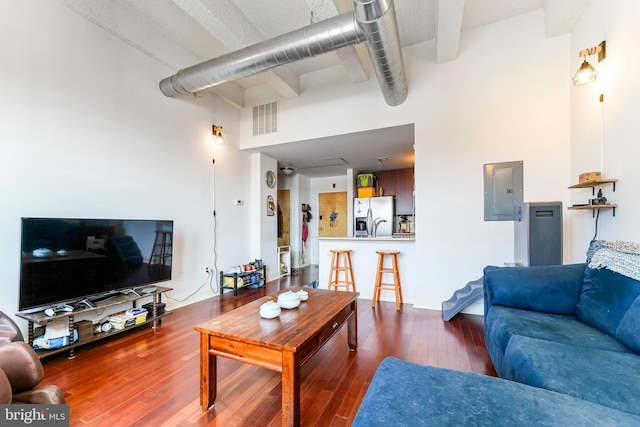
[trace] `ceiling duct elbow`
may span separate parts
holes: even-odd
[[[374,68],[386,102],[393,106],[401,104],[407,97],[407,89],[395,13],[392,0],[354,0],[354,13],[345,13],[288,33],[178,71],[177,73],[160,81],[160,89],[166,96],[171,97],[186,93],[194,93],[226,82],[235,81],[276,67],[336,50],[340,48],[365,42],[372,60]]]
[[[387,105],[396,106],[402,104],[406,99],[408,91],[403,62],[402,53],[393,0],[354,0],[354,14],[359,25],[363,30],[367,38],[366,45],[370,55],[377,78]]]

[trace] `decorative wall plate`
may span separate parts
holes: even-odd
[[[271,216],[275,215],[275,211],[276,207],[273,197],[270,195],[268,195],[266,201],[266,212],[267,216]]]

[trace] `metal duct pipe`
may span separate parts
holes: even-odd
[[[346,13],[239,50],[181,70],[171,76],[160,81],[160,89],[165,95],[170,97],[185,93],[193,93],[219,84],[236,80],[283,65],[303,59],[330,52],[339,48],[366,42],[383,95],[387,104],[393,106],[401,104],[407,97],[407,89],[393,0],[354,0],[354,13]]]
[[[393,0],[354,0],[354,13],[358,23],[365,33],[367,38],[366,45],[373,63],[374,69],[385,99],[388,105],[395,106],[402,104],[405,100],[408,92],[403,63],[402,53]]]
[[[356,23],[352,13],[346,13],[230,53],[181,70],[172,76],[160,81],[160,89],[167,96],[175,96],[179,94],[196,92],[222,83],[236,80],[246,77],[283,65],[303,59],[330,52],[342,47],[360,43],[366,40],[365,36]]]

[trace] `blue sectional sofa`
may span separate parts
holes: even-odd
[[[590,263],[556,266],[512,268],[485,267],[485,343],[498,375],[503,378],[564,394],[640,416],[640,317],[640,246],[621,242],[596,242]]]
[[[379,365],[354,420],[352,427],[406,427],[435,426],[439,427],[482,426],[494,427],[551,426],[578,426],[637,427],[640,423],[640,417],[567,395],[499,378],[423,365],[388,357]]]
[[[484,273],[485,311],[485,342],[499,378],[421,365],[388,357],[379,366],[354,419],[353,426],[518,426],[529,425],[570,426],[640,426],[640,245],[618,242],[595,241],[588,252],[589,264],[536,267],[486,267]]]

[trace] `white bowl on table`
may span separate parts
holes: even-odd
[[[296,293],[299,297],[301,301],[307,301],[308,299],[308,292],[305,290],[300,290],[296,292]]]
[[[291,291],[288,291],[283,293],[278,296],[278,305],[282,308],[287,309],[291,309],[295,308],[299,306],[301,300],[299,295]]]
[[[266,319],[271,319],[279,316],[281,312],[281,309],[278,303],[274,301],[270,301],[265,303],[260,306],[260,316]]]

